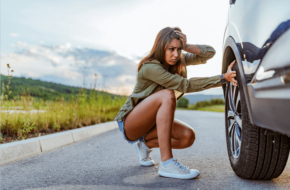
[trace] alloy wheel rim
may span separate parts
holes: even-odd
[[[227,137],[229,138],[230,144],[231,152],[234,158],[239,158],[240,154],[242,140],[242,124],[240,96],[240,91],[238,86],[236,87],[229,83],[228,97],[227,116],[227,124],[228,130]]]

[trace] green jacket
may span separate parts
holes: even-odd
[[[187,80],[187,71],[186,66],[192,65],[205,64],[208,59],[212,58],[215,54],[215,50],[211,46],[205,45],[198,45],[201,51],[201,54],[194,54],[190,53],[182,54],[182,63],[185,67],[181,72],[181,76],[177,74],[173,74],[168,71],[160,62],[156,60],[144,62],[138,73],[137,78],[137,82],[133,91],[114,119],[116,121],[121,121],[140,101],[154,93],[166,88],[166,89],[170,89],[175,91],[176,98],[178,99],[182,97],[184,93],[195,92],[200,91],[211,88],[216,87],[223,86],[220,82],[220,75],[209,77],[194,77]],[[213,52],[210,54],[205,56],[206,52]]]

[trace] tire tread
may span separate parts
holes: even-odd
[[[290,138],[285,135],[264,135],[265,129],[255,126],[250,123],[250,119],[248,114],[247,105],[245,102],[245,96],[243,92],[243,86],[241,85],[240,89],[241,105],[243,126],[242,131],[242,144],[241,148],[240,157],[238,161],[233,158],[231,154],[228,141],[227,141],[229,158],[232,167],[234,171],[239,177],[247,179],[259,179],[268,180],[273,178],[277,178],[283,171],[287,163],[289,154],[290,144]],[[238,75],[237,80],[239,85],[241,84],[241,80]],[[228,89],[226,89],[226,102],[228,102],[227,98],[228,94]],[[234,65],[234,68],[239,74],[237,65]],[[227,111],[227,106],[225,110]]]

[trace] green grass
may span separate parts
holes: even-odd
[[[62,131],[91,125],[108,121],[112,121],[128,97],[112,94],[102,91],[98,91],[94,90],[96,85],[97,80],[95,80],[94,89],[90,89],[74,87],[48,82],[21,77],[12,77],[13,70],[9,70],[12,69],[8,63],[7,66],[8,76],[0,75],[1,82],[0,84],[1,94],[0,99],[1,110],[0,114],[1,118],[0,125],[0,142],[12,140],[24,139],[28,136],[36,136],[40,133],[50,133]]]
[[[176,107],[176,110],[188,110],[190,109],[186,108]]]
[[[220,112],[224,112],[225,110],[225,106],[223,105],[210,105],[212,106],[201,107],[203,108],[198,108],[198,111],[205,111]]]
[[[194,104],[191,104],[186,108],[177,107],[177,109],[182,110],[192,110],[205,111],[220,112],[224,112],[225,108],[224,107],[225,101],[222,99],[210,99],[212,100],[199,101]]]
[[[2,106],[1,110],[15,110],[20,107],[22,111],[27,111],[24,113],[13,113],[9,114],[6,112],[1,112],[1,133],[7,137],[22,137],[21,133],[32,134],[43,132],[55,132],[72,129],[104,122],[109,121],[111,122],[127,99],[125,96],[113,96],[91,90],[88,96],[85,89],[76,94],[72,96],[71,100],[64,100],[64,97],[59,101],[47,101],[39,99],[36,99],[30,96],[21,96],[19,100],[7,101],[2,97]],[[45,112],[30,113],[30,110],[40,110]],[[28,131],[34,127],[36,128],[30,131]]]
[[[197,108],[199,109],[192,109],[192,107],[190,104],[188,108],[182,108],[178,107],[175,109],[180,110],[190,110],[205,111],[220,112],[224,112],[225,110],[225,106],[221,104],[222,105],[213,105]]]

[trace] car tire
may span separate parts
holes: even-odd
[[[225,118],[226,136],[228,155],[232,169],[239,177],[247,179],[262,179],[267,180],[278,177],[283,171],[286,165],[288,159],[290,142],[289,138],[285,135],[275,133],[275,135],[265,135],[265,129],[252,125],[250,122],[245,96],[243,89],[244,88],[238,68],[236,63],[233,68],[237,73],[236,79],[238,83],[237,87],[232,86],[231,83],[227,83],[225,94]]]

